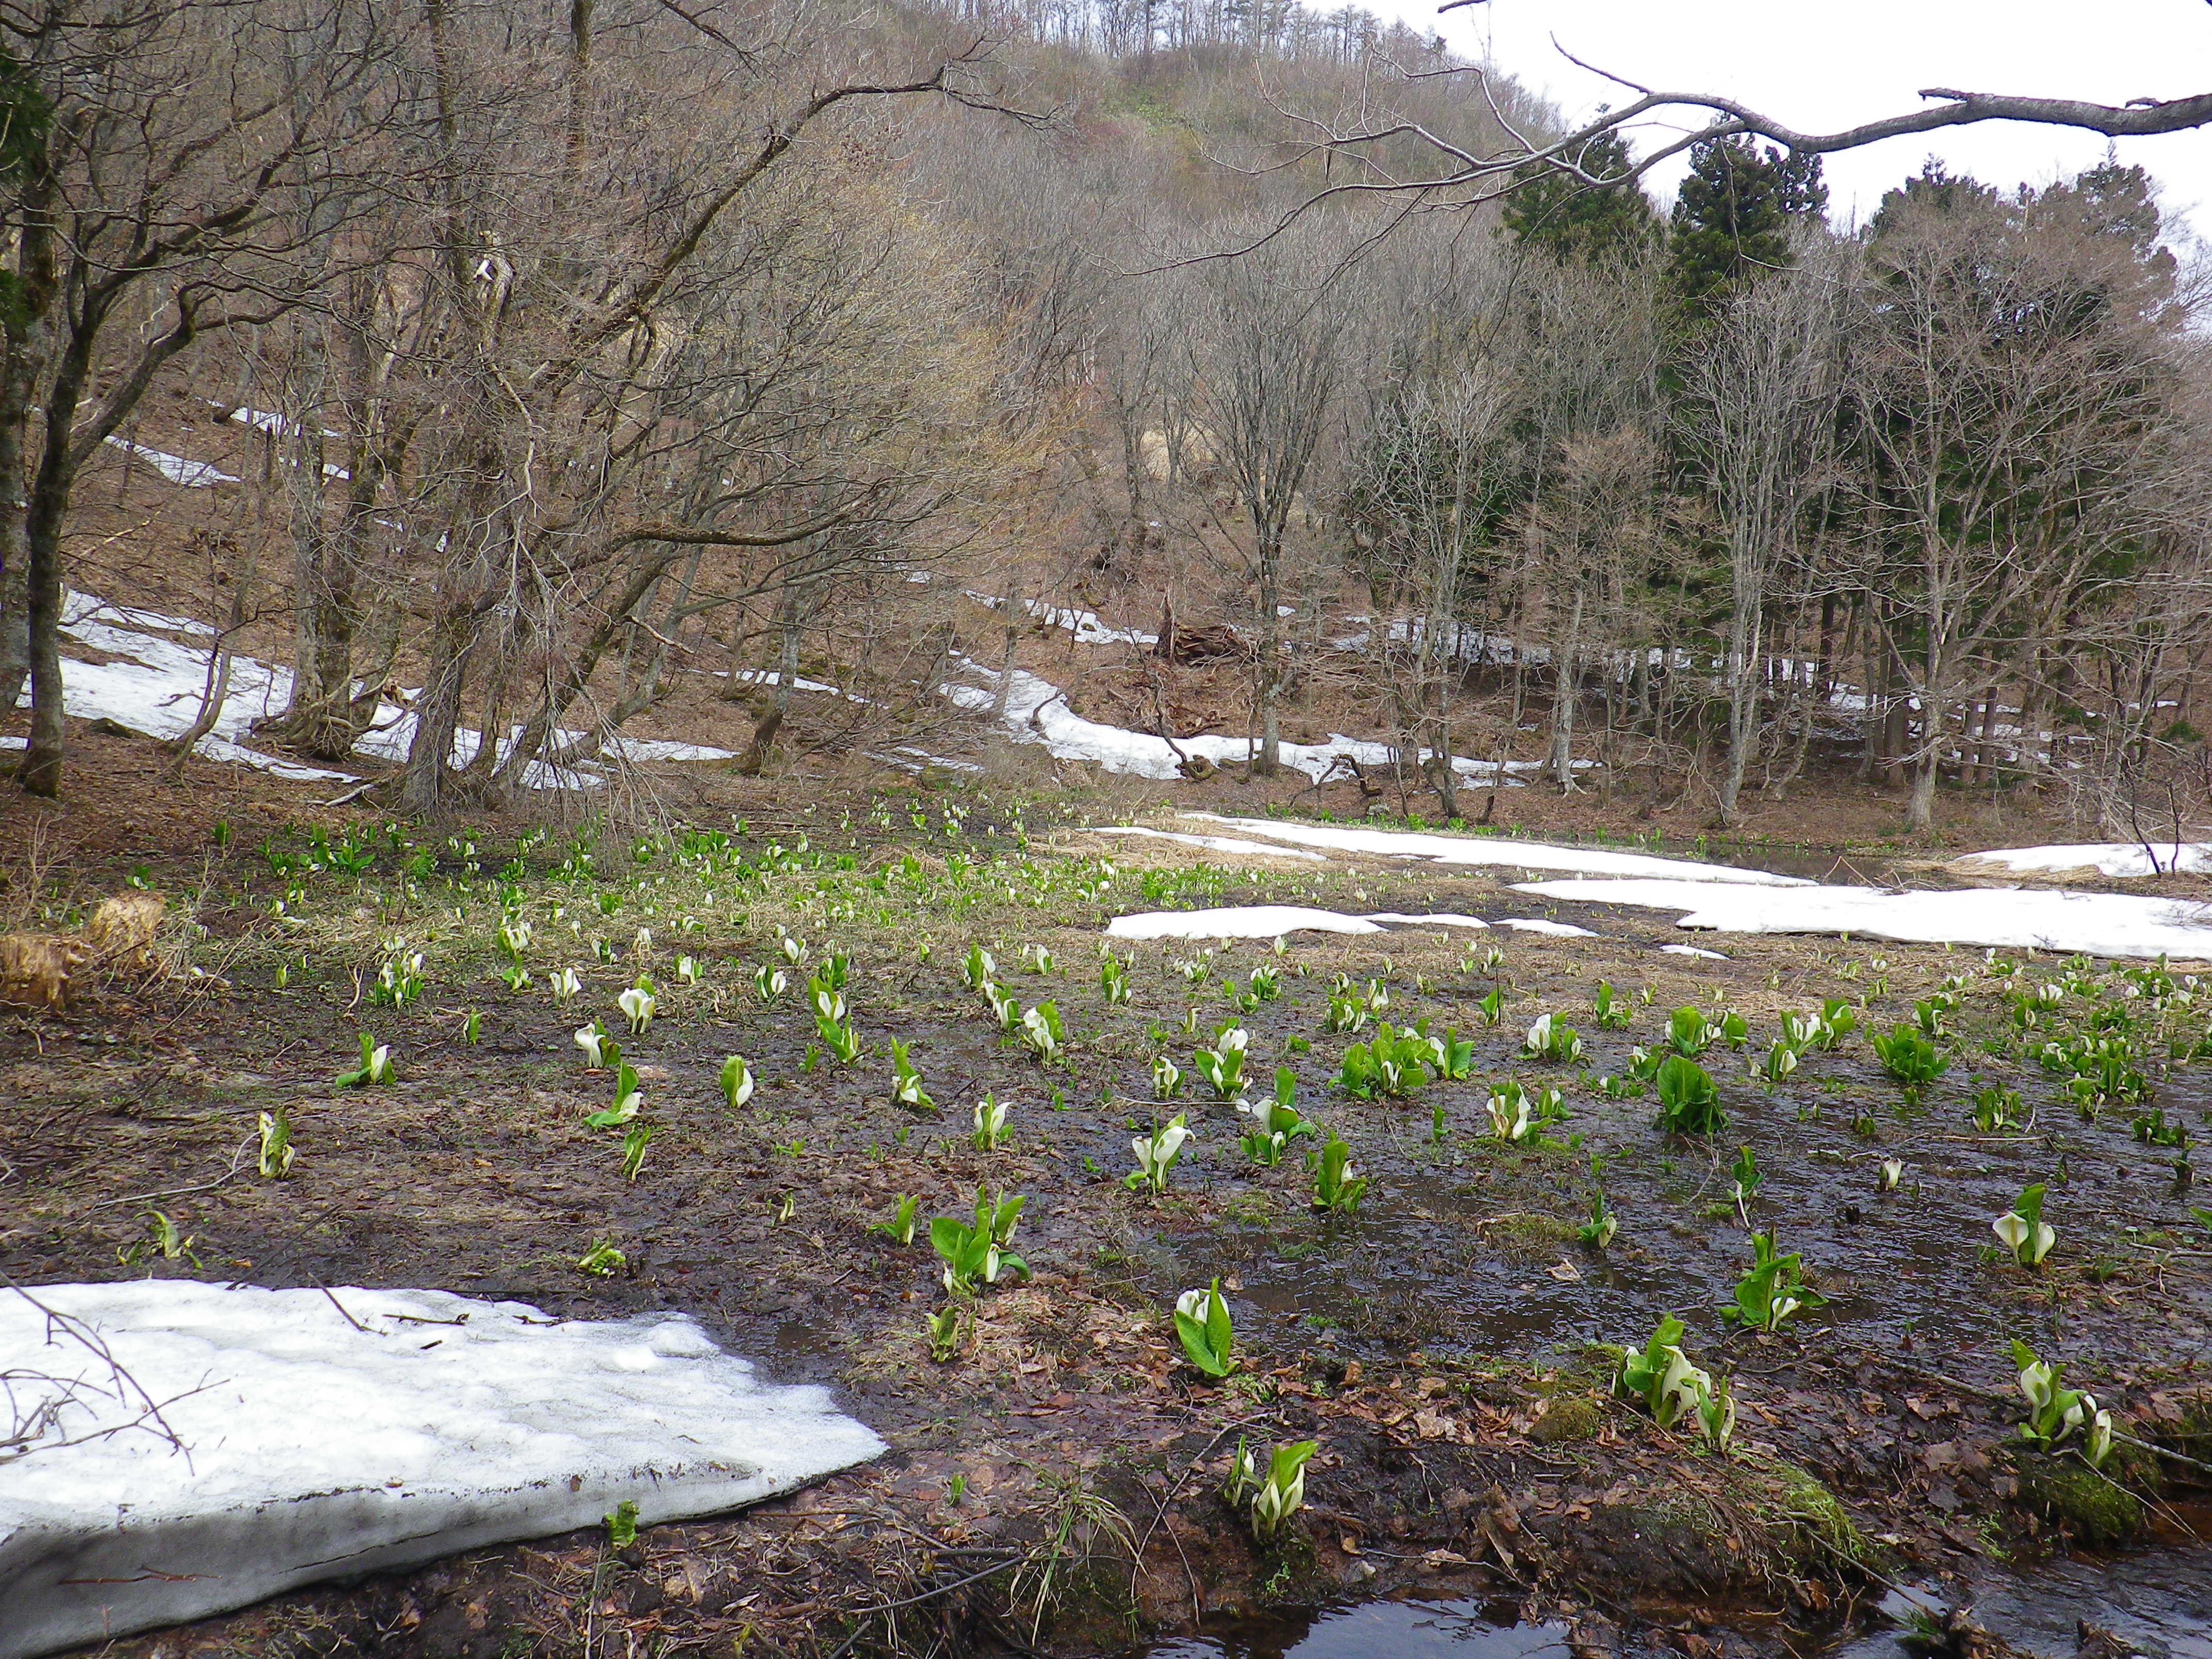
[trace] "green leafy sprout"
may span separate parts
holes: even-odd
[[[1189,1290],[1179,1298],[1173,1315],[1174,1324],[1185,1354],[1194,1366],[1211,1378],[1226,1378],[1237,1366],[1232,1356],[1233,1334],[1231,1316],[1217,1276],[1209,1288]]]

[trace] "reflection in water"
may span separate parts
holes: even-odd
[[[1320,1612],[1308,1619],[1245,1620],[1218,1635],[1176,1639],[1151,1649],[1148,1659],[1566,1659],[1569,1653],[1564,1626],[1513,1625],[1510,1607],[1496,1614],[1473,1601],[1379,1601]]]
[[[2008,1575],[1964,1588],[1928,1586],[1931,1604],[1964,1603],[1981,1628],[2021,1653],[2063,1657],[2076,1653],[2083,1621],[2112,1633],[2128,1650],[2157,1659],[2212,1659],[2212,1550],[2189,1550],[2100,1559],[2059,1559],[2042,1564],[2016,1577]],[[1904,1659],[1906,1651],[1891,1626],[1842,1644],[1833,1659]],[[1893,1595],[1883,1605],[1900,1618],[1908,1612],[1903,1597]]]
[[[2081,1650],[2084,1622],[2118,1637],[2124,1650],[2153,1659],[2212,1659],[2212,1550],[2191,1549],[2102,1559],[2063,1559],[2043,1563],[2019,1576],[1996,1574],[1969,1586],[1930,1583],[1920,1594],[1930,1611],[1964,1603],[1981,1628],[2022,1658],[2068,1659]],[[1571,1652],[1562,1625],[1515,1625],[1511,1604],[1468,1601],[1376,1601],[1323,1610],[1315,1615],[1245,1619],[1205,1636],[1174,1639],[1150,1649],[1146,1659],[1567,1659]],[[1912,1650],[1899,1640],[1910,1607],[1905,1597],[1891,1595],[1869,1629],[1840,1635],[1825,1649],[1828,1659],[1905,1659]]]

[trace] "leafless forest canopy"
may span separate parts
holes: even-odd
[[[1447,815],[1462,812],[1449,757],[1540,759],[1560,789],[1589,761],[1653,799],[1709,798],[1721,822],[1827,768],[1893,783],[1909,825],[1929,826],[1945,787],[2021,792],[2108,830],[2203,811],[2209,782],[2197,708],[2212,604],[2212,404],[2194,264],[2170,251],[2150,179],[2112,164],[2045,189],[1996,189],[1928,170],[1860,227],[1831,222],[1805,169],[1749,143],[1717,147],[1671,220],[1638,192],[1531,173],[1522,191],[1322,191],[1419,177],[1440,133],[1469,155],[1511,155],[1559,131],[1552,112],[1402,27],[1267,0],[886,8],[839,1],[5,0],[6,357],[0,382],[0,708],[33,691],[25,787],[62,790],[68,749],[54,623],[83,544],[82,474],[162,395],[257,412],[256,471],[175,556],[222,567],[227,633],[279,618],[290,641],[291,702],[260,736],[307,757],[345,757],[390,687],[416,687],[414,739],[391,804],[419,813],[516,799],[529,762],[562,759],[665,702],[683,674],[721,668],[755,723],[744,766],[943,723],[956,658],[1012,665],[1014,642],[961,594],[1092,608],[1164,634],[1115,671],[1138,694],[1097,716],[1176,738],[1180,639],[1226,653],[1261,769],[1285,727],[1322,718],[1389,739]],[[789,708],[799,673],[848,688],[835,721],[798,732]],[[456,754],[460,728],[520,736]]]

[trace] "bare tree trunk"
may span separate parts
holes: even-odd
[[[1732,827],[1739,822],[1738,805],[1752,747],[1759,736],[1764,658],[1762,629],[1763,611],[1757,594],[1744,592],[1752,580],[1748,557],[1737,558],[1736,594],[1725,662],[1729,689],[1728,744],[1718,793],[1718,821],[1722,827]]]
[[[46,425],[40,467],[31,490],[24,523],[29,668],[33,695],[33,718],[26,750],[16,775],[25,793],[49,799],[58,796],[66,751],[65,692],[58,641],[64,599],[61,538],[79,465],[71,432],[88,373],[96,320],[71,330],[46,402]]]
[[[17,327],[10,321],[0,367],[0,719],[12,712],[20,700],[29,670],[28,577],[24,520],[24,437],[33,369],[29,351],[17,344]]]
[[[1586,599],[1581,583],[1577,584],[1568,628],[1553,650],[1555,683],[1548,774],[1562,794],[1575,791],[1572,740],[1579,690],[1579,645]]]
[[[181,775],[185,763],[199,740],[212,732],[221,719],[234,665],[230,641],[246,623],[256,570],[256,562],[248,555],[241,568],[232,572],[232,601],[227,620],[210,644],[209,674],[204,684],[201,708],[191,726],[168,744],[172,755],[167,775],[173,780]],[[230,538],[218,538],[212,549],[213,560],[220,559]]]
[[[790,709],[799,655],[799,588],[795,585],[786,587],[778,608],[781,640],[775,692],[768,711],[759,719],[747,748],[735,769],[741,776],[757,776],[762,772]]]
[[[1907,828],[1917,832],[1933,828],[1935,802],[1941,757],[1942,721],[1935,708],[1933,697],[1923,696],[1922,751],[1916,763],[1908,801]]]
[[[441,597],[441,611],[431,633],[429,671],[415,708],[416,726],[404,767],[399,806],[410,814],[428,816],[440,812],[446,805],[465,666],[475,630],[475,616],[468,607]]]
[[[1261,529],[1258,583],[1261,640],[1258,667],[1260,748],[1253,769],[1265,776],[1280,770],[1280,744],[1277,708],[1281,685],[1279,591],[1280,540]]]
[[[990,719],[994,726],[1003,724],[1010,694],[1024,617],[1022,586],[1018,573],[1011,579],[1004,602],[1005,622],[1003,657],[990,710]]]

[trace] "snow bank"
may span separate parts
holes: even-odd
[[[1507,918],[1500,920],[1500,926],[1523,932],[1556,937],[1599,937],[1593,930],[1542,918]]]
[[[1221,765],[1241,764],[1249,757],[1245,738],[1207,735],[1177,741],[1172,748],[1164,738],[1084,719],[1067,708],[1060,688],[1025,670],[1012,669],[1003,721],[1007,737],[1018,743],[1042,744],[1054,758],[1093,762],[1109,772],[1166,781],[1179,777],[1177,750]],[[1393,754],[1387,744],[1335,734],[1324,744],[1280,744],[1281,762],[1317,782],[1341,769],[1340,760],[1347,757],[1367,768],[1387,768]],[[957,659],[962,670],[981,684],[945,683],[939,690],[954,706],[976,712],[988,711],[994,701],[999,672],[965,659]],[[1486,784],[1493,781],[1494,763],[1456,756],[1455,772]],[[1536,763],[1507,763],[1507,771],[1531,769]]]
[[[913,745],[901,745],[890,752],[865,751],[870,757],[918,776],[933,769],[980,775],[984,769],[975,763],[936,756]]]
[[[1326,862],[1322,854],[1307,850],[1275,846],[1237,838],[1177,833],[1139,826],[1113,826],[1098,828],[1094,833],[1109,836],[1127,836],[1163,840],[1217,852],[1250,856],[1262,856]]]
[[[2063,845],[1990,850],[1966,854],[1951,862],[1972,872],[1978,866],[1996,866],[2018,873],[2095,869],[2107,877],[2122,878],[2212,871],[2212,843],[2151,842]]]
[[[398,763],[404,761],[413,743],[417,717],[414,712],[382,702],[377,710],[377,722],[355,743],[353,752]],[[605,778],[594,769],[580,763],[556,767],[541,760],[531,760],[522,769],[520,780],[524,787],[534,789],[589,789],[605,787]],[[458,767],[465,767],[482,749],[483,735],[473,728],[456,726],[449,763]],[[499,757],[503,762],[526,728],[520,722],[512,724],[499,741]],[[550,741],[562,746],[580,741],[584,733],[556,728]]]
[[[1186,813],[1185,818],[1221,823],[1243,833],[1302,845],[1386,856],[1427,859],[1439,863],[1559,871],[1602,876],[1668,878],[1680,880],[1762,886],[1806,886],[1806,879],[1749,869],[1645,855],[1517,841],[1395,831],[1279,821],[1222,817],[1205,813]]]
[[[1779,890],[1715,887],[1689,881],[1565,879],[1519,884],[1516,890],[1540,896],[1682,911],[1678,926],[1739,933],[1846,933],[1909,942],[1954,944],[2118,957],[2212,958],[2212,905],[2124,895],[2087,894],[2057,890],[1978,889],[1947,891],[1889,891],[1869,887],[1807,885]]]
[[[184,1452],[143,1427],[109,1368],[78,1343],[51,1340],[46,1316],[22,1295],[0,1291],[0,1350],[12,1368],[85,1379],[55,1428],[58,1444],[7,1466],[0,1493],[0,1659],[18,1659],[238,1607],[303,1583],[413,1565],[458,1551],[591,1526],[626,1499],[650,1522],[728,1510],[880,1454],[884,1443],[816,1389],[769,1387],[680,1315],[604,1322],[556,1322],[523,1303],[489,1303],[434,1291],[281,1291],[151,1280],[35,1288],[37,1301],[94,1327],[133,1382],[157,1402]]]

